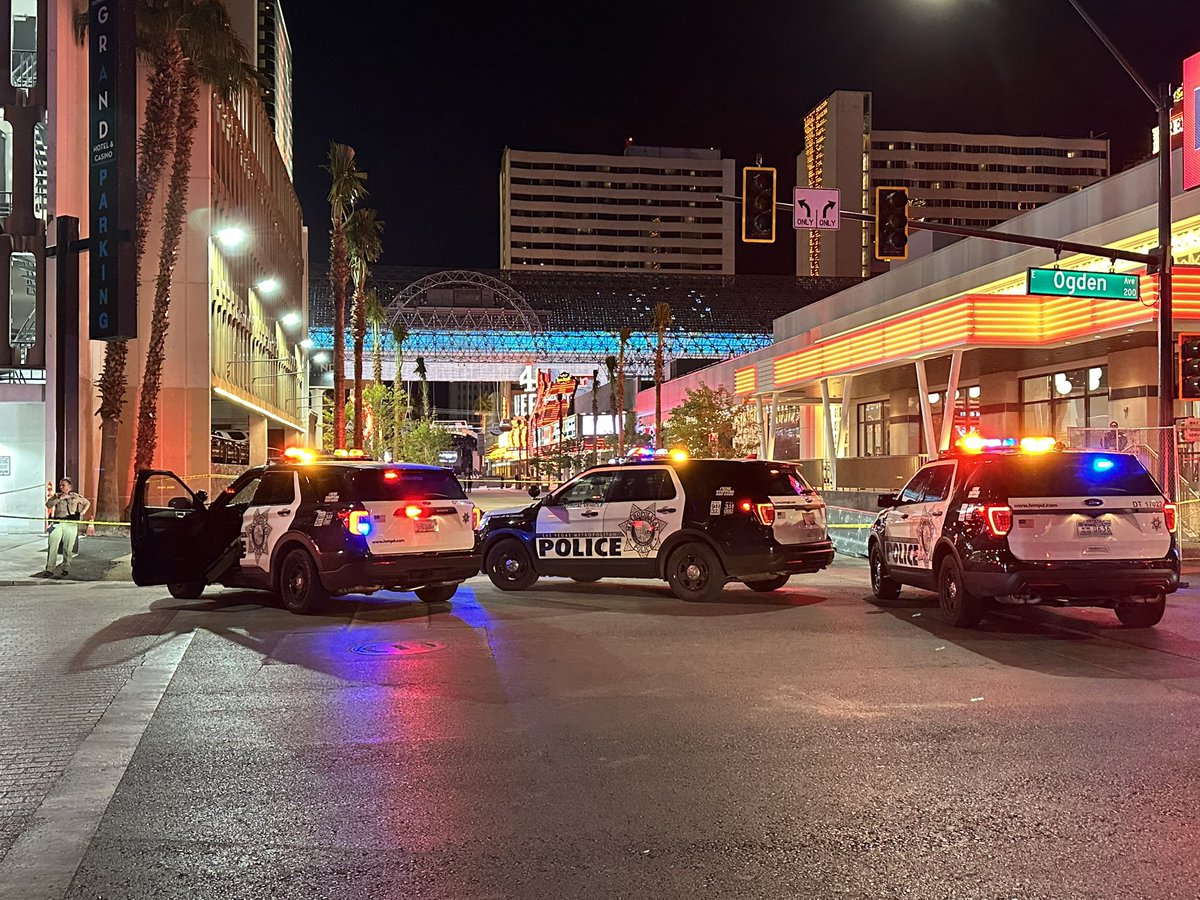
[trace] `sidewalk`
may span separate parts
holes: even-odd
[[[32,577],[45,569],[47,545],[46,534],[0,534],[0,586],[31,585],[68,581],[127,581],[131,580],[129,539],[127,535],[99,535],[89,537],[81,534],[79,540],[79,554],[72,560],[69,576],[64,579],[48,579]]]

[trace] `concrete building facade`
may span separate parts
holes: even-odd
[[[246,85],[228,102],[202,86],[193,151],[184,231],[172,280],[172,300],[159,405],[155,466],[176,471],[196,489],[218,489],[228,475],[267,458],[268,448],[305,441],[311,422],[307,397],[307,263],[301,210],[258,88]],[[0,501],[0,530],[37,530],[46,484],[64,473],[74,477],[76,488],[95,501],[100,451],[98,399],[94,385],[103,367],[105,344],[88,340],[88,266],[81,265],[78,337],[64,352],[78,357],[77,407],[61,410],[66,426],[58,420],[57,287],[43,258],[35,267],[40,298],[37,335],[46,351],[29,357],[23,369],[0,355],[0,416],[15,425],[0,440]],[[86,240],[89,180],[88,53],[72,33],[75,5],[67,0],[41,0],[37,4],[38,32],[44,35],[36,65],[37,91],[44,90],[48,139],[48,208],[40,224],[42,235],[58,216],[78,216]],[[120,457],[131,467],[139,385],[144,367],[162,222],[163,187],[152,215],[138,293],[138,339],[128,342],[127,389],[119,436]],[[67,458],[76,460],[77,472],[56,472],[55,458],[66,440],[76,442]],[[213,437],[214,429],[242,429],[249,439],[225,446]],[[257,5],[255,0],[227,0],[232,19]],[[12,177],[22,184],[33,172],[17,160]],[[121,497],[128,497],[132,471],[119,472]],[[145,72],[140,69],[139,108],[145,101]]]
[[[613,273],[624,269],[717,275],[733,275],[737,213],[734,205],[715,196],[735,193],[735,160],[721,158],[719,150],[641,147],[628,143],[623,155],[582,154],[504,149],[500,174],[500,204],[501,268]]]
[[[804,120],[805,149],[797,159],[797,184],[841,189],[842,209],[872,213],[876,186],[906,187],[913,202],[910,217],[932,222],[988,229],[1099,181],[1109,175],[1109,141],[1105,138],[1072,138],[874,129],[870,92],[838,91],[809,111]],[[845,222],[839,231],[797,231],[797,275],[874,275],[887,267],[873,259],[872,227]],[[931,249],[938,245],[926,234],[914,233],[913,248]]]

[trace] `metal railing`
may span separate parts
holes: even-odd
[[[11,83],[13,87],[30,89],[36,86],[37,72],[37,51],[14,49],[11,52]]]

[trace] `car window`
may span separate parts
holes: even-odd
[[[943,464],[931,468],[929,478],[925,485],[923,492],[923,502],[938,502],[945,501],[949,495],[954,466],[953,464]]]
[[[1062,453],[1031,455],[1022,454],[1008,457],[991,467],[990,489],[1001,497],[1156,496],[1162,493],[1154,479],[1137,458],[1128,453]]]
[[[794,467],[788,466],[764,466],[766,481],[765,494],[773,497],[800,496],[814,491]]]
[[[900,493],[900,503],[914,503],[921,502],[923,498],[925,487],[931,476],[931,469],[924,469],[917,473]]]
[[[294,498],[294,473],[290,471],[265,472],[251,505],[279,505],[290,504]]]
[[[629,470],[620,473],[608,497],[608,502],[666,500],[675,498],[675,487],[669,471],[663,468],[655,469]]]
[[[425,469],[394,467],[390,468],[373,468],[352,470],[353,499],[364,502],[377,501],[433,500],[459,500],[467,499],[461,484],[451,471],[438,468]]]
[[[341,496],[344,491],[342,473],[335,469],[311,469],[304,472],[302,476],[302,490],[308,502],[337,502],[341,500]]]
[[[233,493],[226,505],[249,505],[254,497],[261,481],[261,476],[256,476],[239,485],[235,484],[231,489]]]
[[[610,489],[618,474],[616,471],[606,471],[583,476],[565,489],[554,495],[556,502],[561,505],[589,502],[605,502]]]

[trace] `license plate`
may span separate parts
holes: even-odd
[[[1112,537],[1112,525],[1111,521],[1094,520],[1077,523],[1077,536],[1081,538]]]
[[[417,520],[414,523],[416,533],[428,533],[437,531],[437,522],[433,520]]]

